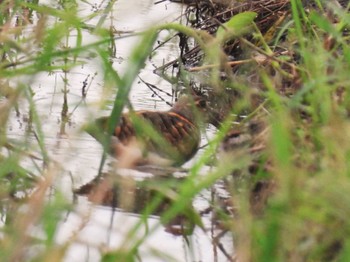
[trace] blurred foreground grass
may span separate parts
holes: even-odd
[[[189,217],[193,224],[203,227],[200,216],[190,206],[194,197],[220,180],[225,180],[231,196],[228,202],[237,210],[234,216],[227,215],[216,202],[211,203],[224,228],[235,237],[235,254],[229,254],[227,259],[241,261],[350,261],[350,226],[348,220],[350,213],[350,171],[348,162],[350,157],[349,86],[350,55],[348,30],[350,25],[348,10],[324,1],[312,0],[312,7],[299,0],[290,0],[283,24],[264,34],[252,25],[247,32],[228,32],[228,40],[239,39],[248,58],[253,58],[249,65],[234,70],[224,82],[220,77],[220,70],[213,68],[209,84],[218,88],[212,95],[231,94],[225,89],[238,88],[241,94],[202,154],[189,170],[188,177],[179,183],[173,182],[171,190],[166,183],[151,187],[158,193],[145,209],[139,223],[126,238],[120,249],[104,254],[105,261],[138,261],[138,249],[154,230],[149,228],[147,236],[137,237],[136,231],[147,222],[147,216],[156,209],[164,196],[173,200],[161,215],[161,223],[167,223],[179,214]],[[62,260],[74,238],[59,246],[55,241],[55,235],[63,216],[75,207],[62,196],[59,190],[51,190],[53,182],[61,173],[45,144],[45,137],[31,84],[38,73],[66,72],[86,62],[90,56],[100,58],[106,86],[114,86],[118,90],[112,113],[113,118],[117,124],[132,85],[151,52],[160,30],[173,30],[194,38],[207,56],[204,63],[214,65],[227,63],[221,47],[227,44],[226,36],[222,38],[176,24],[168,24],[152,28],[142,34],[139,45],[133,50],[126,73],[119,76],[110,62],[115,46],[113,34],[101,26],[115,3],[110,1],[104,8],[85,17],[79,15],[78,3],[71,1],[57,2],[53,8],[34,2],[15,2],[3,1],[0,5],[0,58],[0,128],[1,157],[0,162],[0,202],[2,222],[0,233],[0,253],[3,261],[58,261]],[[237,115],[243,111],[251,117],[263,114],[269,131],[254,177],[247,172],[252,161],[251,153],[227,155],[218,159],[216,166],[205,175],[199,175],[199,169],[211,162]],[[14,141],[7,138],[7,122],[23,101],[28,104],[29,126],[25,136]],[[257,215],[251,207],[251,192],[256,184],[262,181],[269,183],[267,203],[261,203],[263,207]],[[221,35],[228,29],[236,30],[238,26],[245,26],[253,16],[250,12],[242,21],[225,24],[228,28],[219,30]],[[250,106],[250,95],[256,91],[263,103],[253,110]],[[88,31],[97,38],[95,42],[84,45],[83,31]],[[259,79],[258,91],[254,89],[248,79],[253,70]],[[43,230],[39,237],[29,232],[35,225]],[[67,121],[71,115],[62,109],[62,121]],[[24,163],[31,160],[36,168],[30,171]],[[88,23],[98,17],[94,27]],[[290,89],[284,88],[290,80]]]

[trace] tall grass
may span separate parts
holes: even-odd
[[[158,227],[171,223],[178,215],[185,217],[189,225],[184,237],[192,233],[195,226],[206,230],[201,215],[192,206],[193,199],[204,190],[212,187],[219,181],[224,181],[231,196],[228,201],[237,212],[232,217],[215,201],[209,204],[227,233],[235,238],[235,254],[226,254],[227,260],[248,261],[350,261],[349,223],[350,201],[349,159],[350,155],[349,116],[349,72],[350,61],[347,30],[350,22],[348,11],[316,0],[317,9],[305,13],[305,3],[299,0],[290,0],[290,16],[273,41],[268,42],[255,26],[250,26],[248,31],[237,32],[237,26],[246,26],[254,18],[253,13],[237,17],[219,31],[225,36],[214,36],[177,24],[168,24],[151,28],[140,34],[140,41],[131,54],[126,73],[122,75],[114,69],[111,63],[116,42],[112,33],[102,26],[113,7],[114,1],[109,2],[106,7],[85,17],[79,14],[79,4],[74,1],[57,2],[55,8],[34,2],[4,1],[0,4],[0,42],[1,46],[0,77],[1,106],[0,117],[0,180],[0,203],[2,218],[0,249],[1,259],[5,261],[33,260],[38,261],[61,261],[74,241],[74,237],[61,246],[56,243],[55,236],[65,214],[74,208],[74,204],[67,201],[59,190],[52,190],[53,183],[63,172],[58,163],[51,158],[31,84],[39,73],[67,72],[85,63],[88,57],[97,57],[101,62],[105,85],[116,87],[117,93],[111,113],[110,132],[119,120],[132,85],[150,54],[160,31],[165,30],[180,32],[195,39],[206,54],[205,64],[224,67],[227,59],[220,48],[229,40],[240,38],[246,49],[252,48],[244,37],[247,32],[257,37],[248,39],[257,46],[254,50],[269,57],[267,64],[254,64],[253,69],[258,76],[261,86],[258,93],[266,101],[255,111],[250,109],[250,101],[246,100],[250,96],[249,81],[244,80],[250,69],[244,68],[231,75],[230,81],[222,82],[219,69],[213,69],[209,81],[217,90],[223,87],[238,88],[242,95],[230,114],[223,122],[200,156],[189,170],[186,179],[136,184],[154,192],[154,196],[143,208],[139,222],[125,237],[120,247],[102,254],[103,261],[142,261],[138,254],[139,249]],[[258,172],[252,177],[247,170],[253,161],[250,153],[226,155],[217,160],[216,165],[206,174],[199,174],[203,166],[212,164],[213,158],[232,125],[237,113],[246,112],[249,107],[247,121],[263,112],[269,131],[263,156],[259,160]],[[15,141],[7,136],[7,123],[22,102],[28,104],[28,130],[24,136]],[[272,184],[267,193],[269,197],[259,215],[252,210],[250,199],[252,188],[261,180]],[[278,75],[287,82],[293,73],[297,75],[292,81],[299,81],[289,96],[279,88]],[[290,57],[273,57],[272,50],[277,47],[282,47],[289,51]],[[147,223],[148,216],[155,213],[160,216],[159,223],[149,229]],[[62,122],[66,123],[70,117],[69,104],[65,100],[62,112]],[[95,41],[86,45],[83,32],[87,31],[94,35]],[[104,153],[100,166],[100,174],[107,158]],[[138,233],[143,227],[148,232],[140,237]],[[159,212],[160,207],[165,201],[168,208]],[[112,184],[121,181],[112,178],[106,181]],[[40,229],[40,234],[32,233],[33,228]],[[28,168],[28,160],[34,168]],[[104,148],[110,143],[107,138]],[[89,21],[96,21],[92,27]],[[62,91],[68,94],[68,88]]]
[[[340,28],[331,19],[345,20],[348,15],[345,10],[338,9],[333,6],[326,6],[334,16],[327,17],[316,11],[305,13],[302,1],[291,1],[293,23],[288,30],[288,37],[295,37],[294,46],[288,47],[300,56],[298,64],[301,73],[302,83],[300,89],[291,97],[286,100],[274,87],[274,82],[270,76],[265,75],[265,84],[268,89],[267,98],[271,101],[270,118],[271,135],[267,152],[272,160],[274,168],[272,174],[277,182],[277,187],[267,206],[262,217],[254,218],[250,230],[245,232],[250,235],[249,249],[242,247],[243,256],[253,260],[266,261],[344,261],[348,260],[348,236],[349,224],[346,218],[349,204],[345,193],[349,186],[347,163],[348,162],[349,142],[347,138],[349,120],[347,99],[349,78],[346,73],[349,65],[345,54],[348,48],[347,37]],[[325,43],[334,38],[335,44],[328,50]],[[251,218],[248,213],[240,219],[243,224],[246,217]],[[304,116],[300,116],[300,111],[305,112]]]
[[[59,261],[63,258],[70,243],[59,247],[55,242],[58,226],[62,221],[63,216],[74,206],[66,200],[60,191],[52,190],[56,180],[64,174],[62,163],[58,163],[52,158],[46,144],[47,135],[43,129],[43,120],[39,112],[35,92],[31,86],[39,73],[54,74],[60,72],[65,74],[61,118],[63,133],[64,127],[70,119],[72,111],[71,106],[67,100],[68,84],[67,74],[72,69],[86,63],[89,57],[100,56],[101,61],[107,61],[112,54],[106,52],[114,42],[113,37],[108,30],[102,28],[103,16],[93,28],[87,24],[104,12],[109,13],[113,5],[113,1],[103,9],[86,17],[81,17],[78,13],[78,3],[74,1],[55,2],[52,6],[40,4],[36,1],[28,2],[16,2],[4,1],[0,4],[1,22],[1,50],[0,75],[1,105],[2,109],[0,113],[1,137],[1,151],[0,170],[1,186],[0,190],[1,200],[1,215],[2,219],[0,252],[2,261],[14,261],[37,260],[42,261],[55,260]],[[18,105],[27,105],[29,117],[27,130],[23,136],[17,136],[16,140],[8,138],[6,131],[9,118],[14,116],[14,111],[19,115],[24,107]],[[117,74],[107,62],[105,72],[106,81],[115,81],[119,79]],[[94,35],[96,41],[84,44],[82,31],[89,32]],[[32,232],[34,227],[42,231],[42,237]],[[82,101],[84,98],[84,91],[82,91]]]

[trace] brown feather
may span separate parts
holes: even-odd
[[[193,110],[205,111],[206,102],[202,99],[193,101],[186,97],[181,97],[171,110],[167,111],[139,111],[131,113],[126,113],[121,116],[119,124],[115,127],[113,135],[120,141],[111,145],[111,150],[119,158],[127,150],[130,155],[130,151],[125,148],[131,146],[140,147],[141,152],[137,154],[144,155],[144,158],[136,160],[136,164],[147,163],[147,152],[158,154],[161,158],[170,159],[171,165],[179,165],[191,158],[195,154],[198,149],[200,138],[200,131],[196,119],[196,112]],[[134,124],[134,116],[147,123],[158,133],[159,137],[151,137],[142,129],[137,131]],[[103,130],[106,131],[108,119],[106,116],[95,121],[100,124]],[[167,144],[159,143],[159,138],[166,141]]]

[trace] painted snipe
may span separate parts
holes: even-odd
[[[110,148],[110,153],[118,158],[119,162],[122,167],[130,167],[144,165],[173,166],[179,166],[194,156],[198,149],[201,135],[198,120],[206,112],[207,104],[205,99],[197,96],[194,98],[186,95],[182,95],[169,111],[139,111],[126,113],[122,115],[118,125],[113,130]],[[87,132],[101,142],[101,132],[105,134],[108,126],[109,117],[101,117],[96,120],[94,128],[87,128]]]

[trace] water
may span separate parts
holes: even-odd
[[[56,161],[60,176],[55,183],[55,187],[64,191],[67,198],[72,199],[71,188],[77,188],[91,181],[97,175],[102,153],[102,147],[93,138],[81,131],[81,126],[89,120],[101,115],[108,115],[111,109],[111,102],[102,108],[101,99],[113,101],[115,90],[105,90],[99,61],[87,56],[85,65],[71,69],[68,73],[58,72],[51,74],[41,73],[30,79],[30,84],[35,94],[34,99],[42,124],[42,128],[45,134],[45,143],[50,157]],[[94,205],[85,197],[79,197],[76,202],[76,206],[73,212],[68,213],[61,223],[56,238],[59,244],[71,243],[64,261],[100,261],[102,251],[117,249],[124,245],[129,246],[134,243],[125,242],[125,236],[140,220],[140,216],[137,211],[127,212],[100,205]],[[143,261],[227,261],[226,257],[220,249],[212,243],[213,233],[210,217],[204,214],[203,220],[207,230],[195,227],[193,234],[186,238],[176,235],[173,230],[159,223],[159,217],[156,213],[147,220],[148,228],[156,227],[139,249],[139,255]],[[106,24],[121,32],[139,32],[155,24],[172,22],[181,15],[184,6],[167,2],[156,5],[151,1],[119,0],[113,8],[113,16],[106,19]],[[157,55],[151,59],[140,73],[140,78],[157,86],[167,93],[172,94],[172,85],[153,73],[155,66],[159,66],[178,57],[177,39],[175,38],[157,50]],[[161,99],[153,95],[152,91],[141,81],[135,81],[130,94],[131,103],[135,109],[167,110],[169,106]],[[138,37],[116,38],[116,57],[113,62],[113,66],[121,74],[127,70],[128,58],[133,47],[138,41]],[[9,136],[14,139],[23,137],[28,127],[28,104],[24,103],[19,106],[19,115],[13,114],[9,123]],[[195,200],[193,204],[199,211],[205,210],[212,197],[210,191],[204,191]],[[67,90],[66,97],[70,119],[69,123],[63,122],[61,114],[63,109],[65,96],[63,90]],[[80,11],[83,16],[92,11],[91,5],[80,3]],[[222,243],[223,247],[228,253],[232,253],[232,239],[227,239]],[[138,180],[146,179],[149,175],[135,172],[128,176]],[[82,92],[85,80],[88,84],[87,95],[83,99]],[[135,239],[145,234],[146,227],[142,226]],[[95,39],[85,32],[84,41],[91,42]],[[162,32],[159,39],[166,39],[170,33]],[[162,94],[162,97],[170,103],[172,98]],[[75,37],[74,33],[68,42],[75,42]],[[99,7],[101,3],[95,3],[95,8]],[[69,80],[65,85],[64,78]]]

